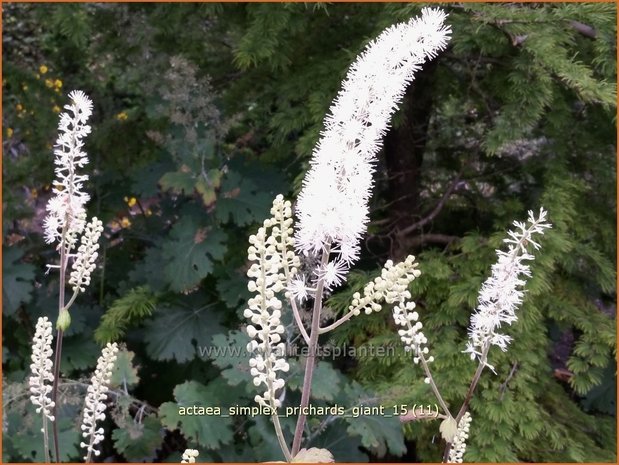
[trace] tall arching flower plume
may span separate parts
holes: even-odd
[[[515,311],[522,302],[524,294],[522,288],[526,283],[525,277],[531,277],[530,268],[524,261],[532,261],[535,257],[527,252],[528,248],[531,244],[535,250],[539,250],[541,246],[532,239],[535,234],[543,234],[546,229],[550,228],[551,224],[546,222],[547,212],[541,207],[537,219],[533,211],[528,212],[528,224],[524,222],[514,221],[515,230],[508,231],[508,238],[503,241],[508,244],[508,251],[497,250],[498,261],[492,267],[492,274],[483,284],[480,290],[477,309],[471,317],[469,331],[469,339],[466,352],[470,353],[472,359],[478,357],[485,362],[487,351],[490,345],[495,345],[505,351],[511,339],[508,335],[497,332],[503,323],[511,324],[517,320]]]
[[[71,104],[64,107],[67,111],[60,114],[59,133],[54,151],[55,157],[55,170],[56,178],[53,184],[53,195],[48,202],[47,207],[48,214],[44,222],[45,239],[48,244],[58,241],[60,245],[66,245],[62,242],[68,237],[74,238],[83,230],[85,223],[85,205],[91,196],[82,191],[83,183],[88,179],[88,175],[76,173],[78,168],[83,168],[88,162],[87,154],[83,150],[84,143],[83,138],[90,133],[91,127],[86,124],[92,113],[92,101],[81,91],[77,90],[70,93]]]
[[[423,63],[445,48],[451,29],[443,23],[447,15],[440,9],[424,8],[420,17],[388,28],[377,38],[371,42],[350,68],[342,88],[325,119],[323,134],[314,151],[310,169],[304,179],[297,206],[298,227],[295,237],[297,250],[307,253],[317,253],[327,247],[337,254],[337,265],[323,271],[323,275],[338,270],[334,284],[341,282],[343,274],[358,257],[360,239],[365,232],[368,219],[368,201],[371,193],[374,164],[392,115],[401,101],[407,86]]]

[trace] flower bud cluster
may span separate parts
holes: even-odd
[[[405,346],[405,351],[413,351],[415,356],[413,360],[415,364],[419,363],[420,357],[424,357],[429,353],[429,349],[425,346],[427,339],[422,331],[423,325],[419,320],[419,314],[414,310],[416,306],[414,302],[409,301],[407,302],[401,302],[395,305],[393,309],[393,316],[395,323],[404,328],[398,330],[398,334]],[[431,356],[426,359],[427,363],[434,361],[434,357]]]
[[[472,418],[469,412],[466,412],[461,419],[458,425],[458,429],[450,449],[449,455],[447,463],[463,463],[463,458],[466,448],[466,440],[468,439],[469,435],[470,426]]]
[[[50,421],[54,421],[54,417],[51,413],[54,403],[49,396],[52,390],[52,385],[45,382],[53,383],[54,377],[52,373],[53,363],[51,359],[53,352],[51,346],[53,337],[52,334],[52,325],[47,317],[40,317],[37,322],[32,345],[32,354],[31,358],[32,362],[30,366],[33,375],[29,379],[30,391],[32,395],[30,398],[32,403],[37,407],[35,412],[44,414]]]
[[[284,387],[285,381],[277,376],[279,371],[285,372],[289,371],[289,364],[280,356],[286,352],[282,336],[286,329],[281,323],[282,301],[277,297],[278,293],[286,290],[289,276],[296,274],[299,262],[292,249],[292,209],[289,201],[284,201],[283,196],[278,195],[274,201],[271,211],[273,217],[264,221],[263,225],[256,234],[249,237],[248,259],[253,262],[248,271],[248,290],[256,295],[248,300],[248,306],[243,315],[250,320],[251,324],[247,326],[247,333],[252,340],[246,348],[255,355],[249,361],[255,386],[265,385],[264,395],[256,395],[255,401],[264,406],[276,408],[282,404],[275,396],[277,390]]]
[[[376,278],[371,282],[366,285],[363,291],[363,296],[357,292],[353,295],[353,299],[349,309],[355,316],[360,314],[362,310],[371,315],[372,311],[379,312],[382,308],[382,300],[390,304],[398,302],[402,303],[411,298],[411,295],[408,289],[409,284],[422,273],[417,268],[414,256],[410,255],[404,261],[394,265],[392,261],[388,260],[385,264],[380,276]]]
[[[70,275],[69,284],[73,285],[73,290],[83,292],[90,283],[90,276],[92,272],[96,267],[95,262],[98,255],[97,251],[99,247],[98,241],[103,229],[103,223],[94,216],[91,221],[86,225],[84,233],[81,239],[81,243],[77,251],[77,255],[73,264],[73,270]]]
[[[88,443],[81,442],[79,447],[86,448],[86,456],[83,458],[88,462],[93,452],[96,457],[101,453],[94,447],[104,439],[104,428],[97,428],[97,422],[105,420],[105,414],[107,393],[118,351],[118,347],[117,343],[108,343],[99,357],[95,371],[91,379],[91,383],[88,387],[83,416],[83,421],[81,427],[83,438],[87,439],[90,438]]]
[[[198,450],[190,449],[186,449],[183,454],[182,457],[181,463],[195,463],[196,459],[199,455],[199,451]]]

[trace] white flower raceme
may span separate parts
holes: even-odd
[[[104,439],[104,432],[103,428],[97,428],[97,422],[105,420],[105,412],[108,387],[110,382],[114,365],[117,357],[118,347],[117,343],[109,343],[103,348],[101,356],[98,359],[96,368],[91,380],[91,384],[88,386],[83,415],[83,421],[81,427],[83,438],[89,442],[80,442],[80,447],[86,448],[85,462],[89,462],[93,453],[97,457],[101,452],[94,447]]]
[[[73,290],[83,292],[90,283],[90,276],[95,267],[95,262],[98,255],[97,251],[99,247],[98,241],[103,229],[103,223],[94,216],[91,221],[86,225],[77,254],[73,263],[73,270],[70,275],[69,284],[73,285]]]
[[[83,138],[90,133],[91,129],[86,123],[92,112],[92,101],[81,91],[73,91],[68,95],[72,103],[64,107],[67,111],[60,114],[59,133],[54,152],[55,156],[55,171],[56,177],[52,190],[54,195],[49,200],[47,206],[47,215],[44,221],[45,240],[49,243],[63,240],[63,231],[71,233],[74,237],[82,231],[85,223],[84,207],[89,199],[89,195],[82,191],[83,183],[88,179],[87,175],[77,173],[77,168],[83,168],[88,162],[87,154],[83,150],[84,143]]]
[[[29,379],[29,383],[31,395],[30,399],[36,407],[36,412],[45,415],[50,421],[54,421],[54,417],[51,413],[54,403],[49,396],[52,390],[52,385],[54,378],[52,371],[53,363],[51,359],[53,352],[51,346],[53,337],[52,334],[52,325],[47,317],[40,317],[37,322],[32,345],[31,367],[32,375]]]
[[[466,412],[462,417],[458,425],[458,429],[450,449],[447,463],[463,463],[463,456],[466,450],[466,440],[468,439],[469,435],[468,435],[472,418],[469,412]]]
[[[348,310],[355,316],[360,314],[362,310],[367,314],[371,314],[373,311],[377,312],[381,310],[383,301],[390,304],[398,302],[403,303],[412,297],[407,288],[411,282],[422,274],[417,268],[414,256],[410,255],[404,261],[394,265],[392,260],[388,260],[382,270],[381,275],[366,285],[363,291],[363,296],[358,292],[354,293],[352,302]]]
[[[265,385],[265,390],[263,396],[257,395],[254,399],[261,405],[273,408],[280,407],[280,401],[275,398],[276,391],[284,387],[285,381],[277,376],[279,371],[287,372],[290,366],[282,357],[285,352],[285,345],[282,341],[282,334],[286,331],[281,322],[282,301],[276,296],[279,292],[286,291],[288,279],[296,274],[300,262],[292,249],[292,233],[291,204],[280,195],[275,198],[271,212],[272,218],[265,220],[262,226],[255,235],[249,237],[248,259],[253,262],[247,274],[249,278],[248,290],[256,295],[248,300],[248,306],[243,315],[252,322],[247,327],[247,333],[252,340],[247,346],[248,352],[256,352],[249,361],[255,386]]]
[[[199,451],[198,450],[190,449],[186,449],[183,454],[182,457],[181,463],[195,463],[196,459],[199,455]]]
[[[472,359],[480,357],[484,349],[488,344],[495,345],[506,351],[511,338],[497,331],[503,323],[511,324],[517,320],[515,311],[522,302],[524,294],[522,288],[526,283],[525,277],[531,277],[530,268],[524,261],[532,261],[535,257],[527,252],[527,248],[531,245],[536,251],[540,248],[539,244],[532,239],[535,234],[544,234],[544,230],[551,227],[550,223],[546,223],[547,211],[541,208],[537,219],[532,211],[528,212],[528,223],[514,221],[515,231],[508,231],[508,238],[503,241],[508,244],[508,251],[497,250],[498,260],[492,267],[492,274],[483,284],[480,290],[477,309],[471,317],[469,331],[469,340],[465,352],[470,353]]]
[[[342,88],[325,119],[325,128],[313,153],[310,169],[304,179],[297,206],[298,227],[295,237],[296,248],[305,253],[317,253],[328,247],[337,254],[335,268],[322,270],[325,275],[333,278],[333,284],[342,282],[344,272],[358,257],[360,239],[365,232],[368,219],[368,202],[371,192],[375,159],[391,117],[415,73],[426,60],[432,58],[445,47],[449,38],[450,28],[443,23],[447,15],[439,9],[423,8],[421,17],[388,28],[377,38],[371,42],[350,68]]]
[[[394,306],[393,311],[393,316],[395,323],[404,328],[397,332],[405,346],[405,351],[413,351],[415,356],[413,360],[415,364],[419,363],[420,357],[424,357],[426,361],[431,363],[435,359],[431,356],[425,358],[429,351],[428,347],[425,346],[427,339],[421,330],[424,326],[419,320],[419,314],[414,310],[416,306],[414,302],[401,302]]]

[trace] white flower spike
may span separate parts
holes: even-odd
[[[503,323],[511,324],[517,320],[515,311],[522,302],[524,294],[522,288],[526,283],[525,277],[531,277],[530,267],[523,262],[533,260],[534,256],[527,252],[528,245],[532,245],[535,250],[539,249],[540,245],[531,239],[536,234],[543,234],[546,229],[551,228],[551,224],[546,222],[547,212],[541,207],[537,219],[532,211],[528,212],[528,224],[516,221],[513,223],[517,230],[508,232],[508,238],[503,241],[508,244],[508,251],[497,250],[498,262],[492,266],[492,274],[483,284],[480,290],[477,309],[471,317],[469,331],[469,339],[465,352],[470,353],[471,359],[480,358],[484,349],[488,344],[497,346],[506,352],[511,337],[497,332]]]
[[[298,227],[295,237],[296,247],[300,252],[317,254],[327,247],[337,254],[337,274],[334,269],[323,270],[331,278],[333,287],[343,281],[343,276],[351,264],[357,260],[359,252],[359,241],[365,232],[369,214],[368,203],[373,182],[372,177],[377,154],[381,147],[381,141],[387,130],[391,116],[402,99],[407,86],[425,61],[432,58],[445,47],[449,38],[450,28],[443,23],[447,15],[438,8],[424,8],[420,17],[392,26],[371,42],[350,68],[342,88],[325,119],[325,128],[314,151],[310,168],[304,179],[297,206]]]
[[[85,205],[90,198],[88,194],[82,191],[83,183],[88,180],[88,176],[77,174],[77,168],[83,168],[88,162],[87,152],[83,151],[84,144],[83,139],[90,133],[91,127],[86,124],[92,113],[92,101],[80,90],[69,93],[72,104],[63,107],[68,111],[60,114],[59,133],[54,150],[56,167],[55,171],[56,177],[52,190],[54,195],[49,200],[47,206],[47,216],[44,221],[45,240],[48,244],[57,241],[62,245],[64,228],[73,237],[81,233],[85,224]]]
[[[47,317],[40,317],[37,322],[35,333],[32,345],[32,363],[30,367],[32,374],[29,381],[31,395],[30,399],[36,407],[36,413],[43,413],[50,421],[54,421],[54,417],[51,413],[54,403],[49,396],[52,390],[52,385],[54,378],[52,373],[53,363],[51,359],[53,352],[51,346],[53,337],[52,334],[52,325]]]
[[[85,448],[86,452],[84,459],[87,463],[91,460],[93,452],[96,457],[101,453],[94,447],[104,439],[104,432],[103,428],[97,428],[97,422],[105,420],[105,414],[108,386],[110,382],[114,365],[117,357],[118,347],[117,343],[108,343],[99,357],[95,371],[91,379],[91,384],[88,386],[83,415],[83,421],[81,427],[83,438],[89,442],[80,442],[80,447]]]

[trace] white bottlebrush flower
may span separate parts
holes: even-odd
[[[87,154],[83,149],[84,143],[82,139],[91,132],[90,126],[86,124],[92,113],[92,101],[81,91],[73,91],[68,95],[72,103],[64,107],[67,111],[60,114],[59,133],[54,150],[55,158],[55,170],[56,178],[53,185],[53,195],[47,203],[47,215],[44,221],[45,242],[50,243],[63,240],[63,232],[65,228],[74,235],[79,234],[84,226],[84,215],[85,205],[90,198],[88,194],[82,191],[83,183],[88,179],[87,175],[77,173],[78,168],[83,168],[88,162]]]
[[[83,292],[90,283],[90,276],[92,272],[96,267],[95,262],[98,255],[97,251],[99,247],[98,241],[103,229],[103,223],[94,216],[91,221],[86,225],[77,254],[73,263],[73,270],[70,275],[69,284],[73,286],[73,290]]]
[[[256,386],[265,385],[264,395],[256,395],[255,400],[261,405],[273,408],[279,407],[281,403],[276,397],[276,391],[284,387],[285,381],[277,376],[279,371],[286,372],[289,368],[288,363],[282,358],[285,353],[285,345],[282,341],[282,334],[286,331],[281,322],[281,313],[282,303],[277,294],[284,291],[289,293],[288,284],[297,271],[299,262],[292,249],[292,217],[291,204],[279,194],[274,201],[271,211],[273,217],[264,221],[257,233],[249,237],[248,259],[253,262],[248,271],[248,290],[256,295],[248,300],[248,306],[243,315],[250,320],[251,324],[247,326],[247,333],[252,340],[248,345],[248,351],[254,353],[249,362],[251,368],[250,372]]]
[[[108,386],[110,382],[114,365],[117,357],[118,347],[117,343],[109,343],[103,348],[101,356],[98,359],[95,371],[91,379],[91,384],[88,386],[81,428],[83,437],[87,442],[81,442],[79,446],[86,449],[86,455],[84,459],[87,463],[91,460],[93,452],[96,457],[101,453],[94,447],[104,439],[104,432],[103,428],[97,428],[97,422],[105,420],[105,414]]]
[[[186,449],[182,455],[182,459],[180,463],[196,463],[196,459],[199,455],[199,451],[194,449]]]
[[[377,38],[371,42],[350,68],[341,90],[325,119],[325,128],[313,153],[311,166],[304,179],[297,206],[298,228],[295,237],[296,249],[305,253],[318,253],[327,247],[338,254],[337,259],[349,265],[358,258],[360,239],[365,232],[368,219],[368,202],[371,192],[375,160],[392,115],[417,71],[426,60],[432,58],[445,47],[449,38],[450,28],[444,24],[445,14],[441,9],[423,8],[421,17],[388,28]]]
[[[32,375],[29,379],[29,383],[31,395],[31,402],[37,407],[35,412],[44,414],[50,421],[54,421],[54,417],[51,413],[54,403],[49,396],[52,390],[52,385],[54,378],[52,371],[53,365],[52,359],[53,351],[51,347],[53,337],[52,334],[52,325],[47,317],[40,317],[37,322],[32,345],[32,363],[30,367]]]
[[[535,250],[539,249],[540,245],[532,239],[535,234],[544,234],[545,230],[551,227],[550,223],[546,223],[547,211],[541,208],[537,219],[532,211],[528,212],[528,224],[516,221],[513,223],[517,230],[508,232],[508,238],[503,241],[508,244],[508,251],[497,250],[498,261],[492,267],[492,274],[483,284],[480,290],[477,309],[471,316],[469,331],[469,340],[465,352],[470,353],[472,359],[480,357],[487,344],[496,345],[504,351],[512,338],[497,331],[503,323],[511,324],[517,320],[515,311],[522,302],[524,294],[522,288],[526,283],[525,277],[531,277],[529,265],[524,262],[533,260],[534,256],[527,252],[528,245],[532,245]]]
[[[331,289],[338,286],[346,280],[346,276],[348,269],[346,262],[342,260],[335,260],[328,263],[322,267],[318,268],[316,273],[319,279],[323,279],[326,288]]]
[[[301,275],[291,280],[287,288],[286,297],[295,299],[300,302],[302,302],[308,298],[310,294],[310,288],[308,288],[304,275]]]
[[[470,426],[472,418],[469,412],[466,412],[462,417],[458,425],[458,429],[451,446],[448,458],[447,463],[463,463],[463,457],[466,450],[466,440],[468,439],[469,435]]]
[[[414,355],[414,364],[419,363],[420,358],[424,357],[427,362],[431,362],[435,360],[432,356],[426,357],[430,350],[424,345],[427,344],[427,339],[422,331],[423,325],[419,320],[419,314],[414,310],[416,306],[414,302],[409,301],[396,304],[393,309],[393,314],[394,322],[403,328],[398,330],[398,334],[404,345],[406,351],[412,351]]]

